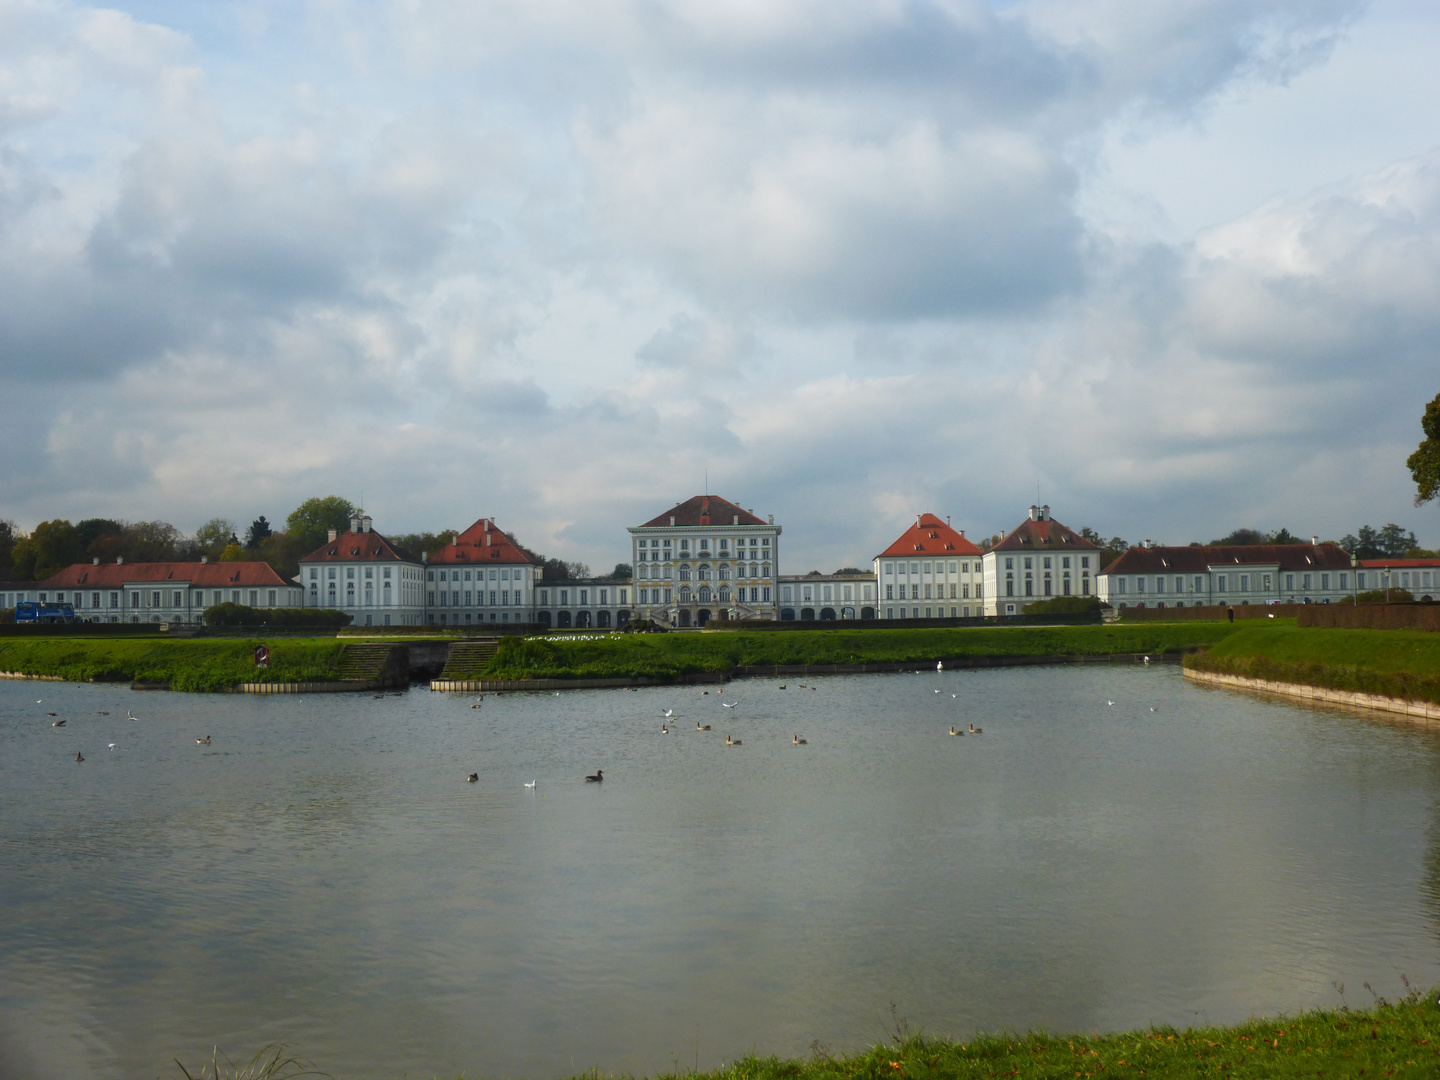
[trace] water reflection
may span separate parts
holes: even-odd
[[[448,1073],[555,1076],[587,1068],[642,1073],[759,1052],[802,1053],[815,1038],[838,1050],[885,1037],[892,1001],[913,1024],[950,1034],[1002,1027],[1111,1028],[1154,1022],[1222,1021],[1335,1001],[1332,979],[1395,993],[1402,970],[1416,983],[1436,982],[1437,861],[1432,826],[1440,785],[1437,737],[1410,727],[1187,686],[1174,668],[1058,669],[830,678],[805,691],[762,680],[734,684],[735,711],[693,688],[487,698],[485,706],[422,691],[391,699],[143,696],[102,688],[0,684],[0,1017],[0,1061],[28,1054],[48,1073],[162,1074],[172,1054],[199,1061],[216,1042],[240,1055],[280,1039],[342,1076]],[[974,721],[986,734],[950,739],[945,729]],[[56,706],[72,719],[60,730],[39,719]],[[680,712],[671,736],[658,733],[663,708]],[[138,699],[142,722],[117,719]],[[604,786],[582,782],[601,766]]]

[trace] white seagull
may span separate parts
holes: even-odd
[[[536,780],[532,780],[532,781],[524,783],[524,787],[528,789],[535,789],[537,782]]]
[[[738,701],[734,703],[726,703],[721,701],[722,707],[729,708],[733,708],[738,705]]]
[[[663,711],[662,715],[667,718],[674,718],[676,715],[672,708],[668,708]]]

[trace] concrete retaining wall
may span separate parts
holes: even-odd
[[[1311,686],[1187,669],[1183,670],[1185,677],[1203,684],[1248,691],[1269,693],[1335,705],[1394,713],[1425,721],[1440,721],[1440,704]]]

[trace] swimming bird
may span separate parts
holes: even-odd
[[[85,760],[82,753],[77,751],[75,758],[75,762],[82,762]]]
[[[553,692],[553,696],[561,696],[561,692]]]
[[[467,775],[467,782],[473,783],[478,781],[478,772],[473,772]]]
[[[784,684],[780,684],[777,689],[784,690],[788,687]]]
[[[936,668],[937,672],[943,671],[943,661],[937,661]]]
[[[708,696],[710,692],[708,690],[704,690],[703,692],[702,690],[702,696]]]
[[[588,782],[603,782],[603,770],[597,769],[596,773],[592,775],[587,775],[584,779]]]
[[[956,730],[954,726],[949,726],[949,736],[962,736],[966,734],[966,732],[962,730]]]
[[[734,708],[738,705],[738,701],[735,703],[726,703],[722,701],[722,707],[729,708]]]
[[[807,745],[809,741],[796,735],[792,735],[792,741],[793,745]]]
[[[385,695],[383,694],[376,694],[372,695],[372,699],[378,700],[383,699]]]
[[[52,722],[52,727],[56,727],[65,726],[67,722],[65,719],[59,719]]]
[[[112,743],[107,744],[107,748],[113,751],[113,750],[117,748],[117,744],[112,742]]]
[[[969,726],[969,733],[973,735],[977,735],[982,733],[983,729],[975,726],[972,722]]]
[[[1143,663],[1148,664],[1150,663],[1150,657],[1146,654],[1143,658]]]
[[[696,725],[696,731],[707,731],[711,730],[711,725],[707,724],[701,725],[697,720]]]
[[[1107,706],[1114,706],[1115,704],[1116,703],[1112,700],[1108,700],[1107,698]]]
[[[1153,712],[1157,712],[1157,707],[1151,706],[1149,710],[1149,711]]]
[[[138,720],[138,717],[134,717],[133,710],[127,710],[127,719],[133,721]]]
[[[53,712],[49,712],[46,714],[53,717],[59,715],[57,714],[59,713],[51,711]]]
[[[661,734],[669,734],[670,732],[666,724],[662,721]]]
[[[211,737],[208,735],[202,738],[196,738],[197,745],[209,745],[211,742]]]
[[[935,689],[933,692],[937,694],[941,693],[941,689]]]
[[[674,718],[676,715],[673,709],[667,708],[662,712],[662,716],[669,718]]]
[[[100,710],[97,714],[103,716],[110,715],[107,710]]]
[[[477,709],[481,708],[481,704],[478,702],[470,704],[470,709]]]
[[[524,786],[528,789],[535,789],[537,784],[537,780],[533,780],[525,783]]]
[[[742,740],[736,739],[732,739],[728,734],[726,737],[726,746],[737,746],[742,745]]]

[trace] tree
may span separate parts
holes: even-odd
[[[422,554],[430,557],[452,542],[458,535],[458,531],[451,529],[436,533],[426,532],[406,534],[399,536],[392,536],[387,539],[397,551],[405,553],[416,559]]]
[[[633,576],[633,568],[631,564],[621,563],[617,563],[609,576],[616,579],[625,580],[630,580]]]
[[[18,538],[18,531],[14,522],[8,519],[0,519],[0,574],[8,578],[13,561],[14,548]]]
[[[237,540],[232,537],[231,542],[227,543],[218,556],[218,562],[249,561],[250,557],[249,552],[239,544]]]
[[[1269,542],[1266,535],[1257,529],[1242,527],[1235,529],[1227,536],[1210,542],[1211,546],[1238,546],[1262,544]]]
[[[1378,531],[1377,544],[1381,558],[1399,558],[1404,556],[1406,551],[1417,546],[1417,540],[1413,532],[1408,534],[1399,526],[1393,523],[1388,523]]]
[[[145,562],[169,561],[176,557],[178,545],[182,538],[179,530],[169,523],[157,520],[131,523],[125,529],[126,561]]]
[[[16,574],[20,579],[42,580],[64,568],[82,560],[83,554],[75,526],[64,518],[39,523],[32,532],[15,543],[12,558]]]
[[[1415,500],[1417,506],[1436,498],[1440,493],[1440,393],[1427,404],[1422,420],[1422,426],[1425,436],[1414,453],[1406,461],[1417,489]]]
[[[229,519],[216,517],[202,524],[196,531],[193,539],[198,554],[203,554],[215,558],[219,556],[235,531],[235,523]]]
[[[1291,534],[1287,528],[1283,527],[1267,535],[1267,542],[1276,545],[1294,545],[1306,543],[1306,541]]]
[[[306,500],[287,517],[286,529],[306,555],[326,542],[329,528],[341,533],[348,530],[356,507],[343,497],[333,496],[317,497]]]
[[[104,556],[101,552],[107,552],[111,549],[122,549],[125,533],[125,524],[112,519],[93,518],[80,521],[76,526],[77,538],[82,550],[87,554]],[[100,550],[91,550],[96,548],[98,542]]]
[[[263,541],[272,535],[272,529],[265,516],[261,515],[250,525],[245,542],[245,547],[252,550],[258,549]]]

